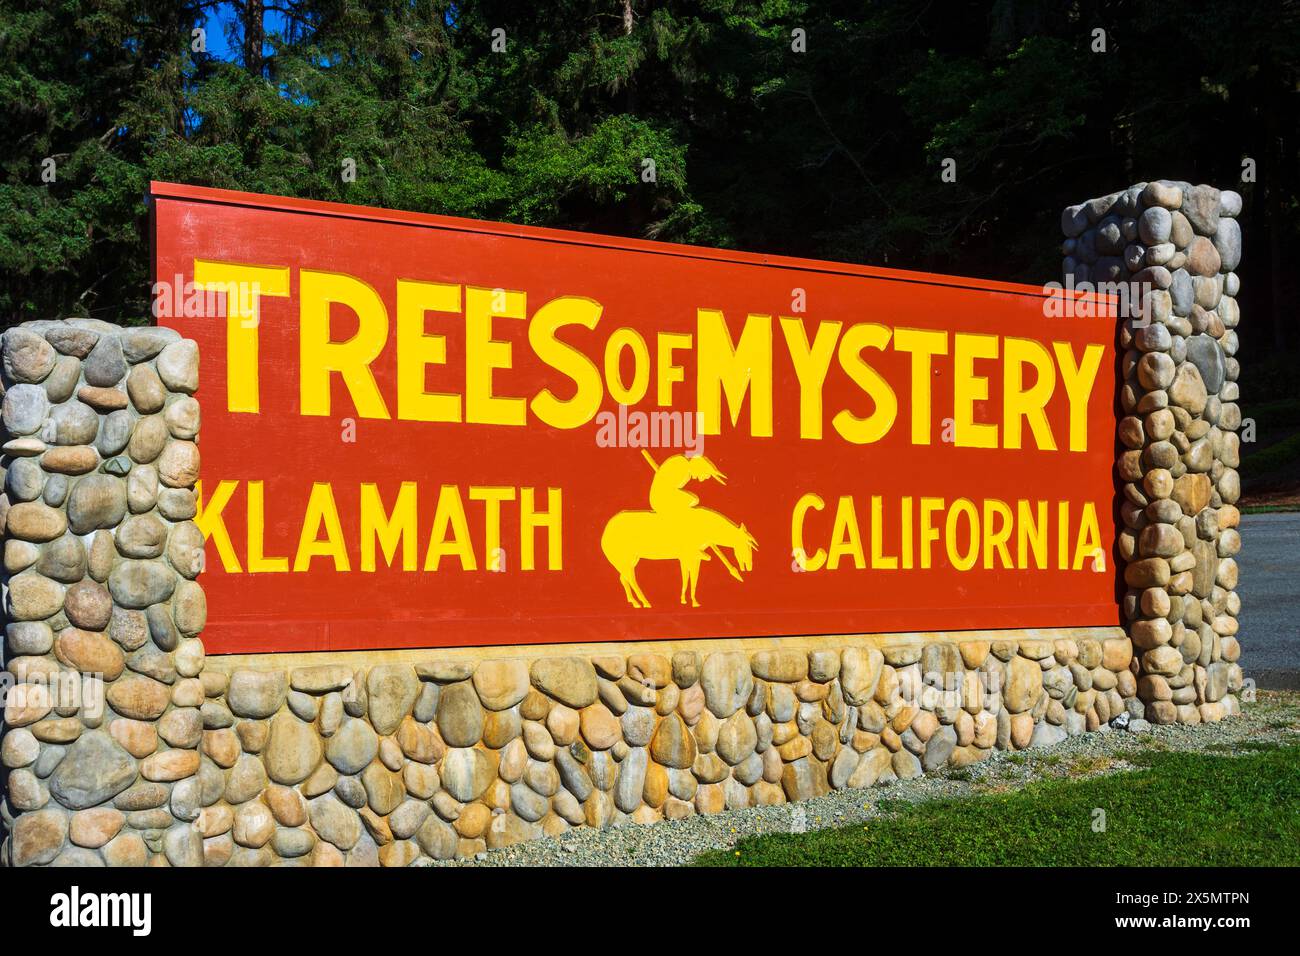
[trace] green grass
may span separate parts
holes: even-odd
[[[873,866],[910,865],[969,866],[1173,866],[1226,865],[1259,866],[1300,864],[1300,745],[1280,747],[1254,748],[1240,756],[1180,752],[1134,753],[1130,758],[1143,769],[1080,780],[1062,779],[1035,781],[1014,792],[911,804],[889,801],[888,815],[862,825],[796,834],[779,834],[746,838],[733,850],[711,851],[695,859],[698,866]],[[1105,832],[1093,832],[1095,808],[1105,810]]]

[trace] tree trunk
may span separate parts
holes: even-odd
[[[251,74],[262,77],[264,69],[263,47],[265,38],[265,29],[264,25],[265,7],[264,0],[244,0],[243,10],[244,46],[243,52],[245,69]]]

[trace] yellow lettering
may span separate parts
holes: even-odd
[[[824,510],[824,501],[818,495],[809,493],[801,496],[795,505],[792,515],[792,553],[802,569],[806,571],[818,571],[826,564],[827,555],[824,549],[818,548],[813,556],[809,556],[804,546],[803,527],[807,511],[811,509],[819,511]]]
[[[770,315],[748,315],[738,344],[733,344],[723,312],[701,308],[697,312],[698,335],[697,409],[701,416],[703,434],[721,434],[721,394],[725,392],[732,426],[736,427],[745,394],[750,393],[750,434],[754,437],[772,437],[772,328]]]
[[[883,554],[883,500],[881,496],[873,495],[871,499],[872,514],[871,519],[871,568],[896,570],[898,566],[898,557]]]
[[[571,379],[577,387],[572,398],[561,400],[548,388],[537,394],[531,401],[532,411],[542,422],[556,428],[569,429],[579,427],[591,420],[600,406],[603,394],[600,372],[586,355],[556,337],[554,332],[566,325],[578,325],[593,330],[601,317],[602,306],[592,299],[569,296],[553,299],[538,309],[529,325],[528,334],[532,350],[540,360]]]
[[[629,328],[619,328],[612,333],[606,343],[604,362],[606,386],[610,395],[618,405],[632,406],[640,402],[647,392],[649,383],[649,351],[645,339],[637,330]],[[621,372],[621,356],[624,349],[630,350],[633,357],[633,381],[629,387],[623,383]]]
[[[431,311],[445,313],[459,313],[461,309],[460,285],[399,280],[397,284],[396,313],[398,418],[404,420],[446,422],[460,422],[462,417],[461,395],[452,393],[426,392],[426,366],[445,364],[447,359],[446,336],[425,333],[425,313]]]
[[[424,571],[438,571],[442,556],[453,556],[459,559],[463,571],[474,571],[477,567],[463,504],[458,487],[454,485],[442,485],[440,491],[424,565]],[[453,536],[448,541],[447,534],[449,529]]]
[[[530,487],[520,488],[521,569],[525,571],[535,570],[534,533],[537,528],[545,528],[547,532],[547,569],[554,571],[562,570],[562,494],[560,488],[547,488],[547,511],[541,512],[536,511],[534,489]]]
[[[819,322],[814,342],[810,347],[802,320],[788,317],[780,317],[780,323],[800,388],[800,437],[806,439],[821,439],[823,431],[823,404],[822,395],[825,379],[842,325],[838,322]]]
[[[995,554],[1001,557],[1002,567],[1010,569],[1014,566],[1009,553],[1008,543],[1012,529],[1012,514],[1010,508],[1005,502],[995,499],[985,499],[983,503],[983,568],[993,569]]]
[[[660,332],[657,337],[657,357],[656,404],[661,407],[670,407],[673,403],[673,384],[684,381],[684,368],[674,363],[673,356],[674,351],[691,349],[694,336],[688,333]]]
[[[391,513],[385,510],[377,485],[363,482],[360,491],[360,522],[361,572],[372,572],[376,570],[376,541],[378,540],[386,565],[391,567],[400,542],[402,549],[402,571],[416,571],[418,526],[417,487],[416,482],[402,482]]]
[[[974,419],[974,404],[978,401],[987,401],[989,394],[988,377],[975,374],[974,363],[975,359],[994,359],[1000,353],[998,336],[958,333],[955,337],[954,360],[954,444],[960,447],[996,448],[998,444],[998,428],[997,424],[977,423]]]
[[[350,564],[345,545],[342,530],[332,489],[328,483],[317,482],[313,484],[301,532],[293,568],[295,572],[308,571],[313,558],[318,556],[332,558],[335,570],[339,572],[350,572]],[[326,537],[323,541],[319,536],[323,525]]]
[[[223,480],[218,482],[216,489],[211,499],[205,503],[203,499],[201,481],[196,482],[195,488],[197,511],[194,521],[205,540],[211,540],[215,545],[223,566],[223,570],[229,573],[241,573],[241,567],[224,521],[223,512],[239,482],[235,480]]]
[[[838,568],[841,557],[847,554],[852,557],[855,568],[862,570],[865,566],[865,559],[862,547],[854,502],[851,496],[840,496],[834,522],[830,552],[826,567],[832,571]]]
[[[921,556],[920,565],[922,569],[929,569],[932,565],[932,544],[938,541],[940,532],[933,524],[932,520],[934,513],[943,509],[945,501],[941,498],[927,497],[920,497],[921,520],[920,524],[921,550]]]
[[[512,487],[471,487],[469,493],[470,500],[483,501],[485,508],[485,542],[486,566],[489,571],[506,571],[505,556],[501,548],[501,503],[508,501],[514,501],[516,490]]]
[[[1090,344],[1085,347],[1083,360],[1076,366],[1071,346],[1064,342],[1054,342],[1053,347],[1061,373],[1061,380],[1068,396],[1070,408],[1070,433],[1069,450],[1082,452],[1087,450],[1088,404],[1104,350],[1100,344]]]
[[[890,431],[897,417],[898,405],[895,392],[885,379],[860,356],[864,348],[884,349],[891,339],[891,330],[885,326],[873,323],[858,323],[850,327],[839,343],[839,360],[846,373],[873,400],[874,410],[867,418],[859,418],[846,409],[839,412],[833,417],[833,425],[844,439],[855,444],[868,444],[878,441]]]
[[[952,566],[959,571],[967,571],[973,567],[979,555],[979,517],[974,505],[968,498],[959,498],[953,504],[946,515],[945,526],[945,542],[947,555]],[[969,531],[967,551],[960,552],[957,537],[957,523],[961,516],[966,516]]]
[[[1055,369],[1051,356],[1043,345],[1035,340],[1008,337],[1004,344],[1005,377],[1004,390],[1004,447],[1008,449],[1021,449],[1022,419],[1028,422],[1037,447],[1042,450],[1055,451],[1056,447],[1045,409],[1052,396],[1055,385]],[[1027,389],[1024,385],[1024,367],[1031,364],[1035,371],[1035,383]]]
[[[263,481],[247,481],[247,557],[249,573],[275,573],[288,571],[288,557],[264,556],[265,521],[264,486]]]
[[[466,420],[473,423],[524,426],[526,418],[526,404],[524,398],[496,396],[493,392],[493,375],[495,370],[512,368],[512,347],[510,342],[492,339],[493,318],[525,319],[526,295],[520,292],[471,287],[466,289],[465,321],[466,329]],[[500,311],[494,311],[494,302],[500,307]]]
[[[369,285],[349,275],[302,270],[300,274],[300,397],[301,415],[330,415],[330,374],[336,372],[342,376],[359,417],[387,420],[390,416],[370,366],[383,350],[388,334],[388,317],[380,295]],[[332,341],[330,335],[331,306],[336,303],[346,305],[358,316],[358,329],[353,338],[340,342]]]
[[[227,328],[227,396],[228,410],[234,412],[255,413],[259,411],[259,350],[260,296],[285,297],[289,295],[290,273],[288,267],[242,265],[226,262],[196,259],[194,263],[194,285],[198,288],[224,292],[226,296]]]
[[[895,351],[911,353],[911,443],[915,445],[930,445],[931,421],[931,396],[932,358],[936,355],[945,355],[948,351],[947,333],[942,331],[911,329],[895,329],[893,337]]]

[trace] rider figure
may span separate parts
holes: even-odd
[[[649,493],[650,509],[661,515],[680,514],[697,506],[699,497],[684,488],[690,480],[701,481],[711,479],[725,485],[725,476],[704,456],[688,457],[682,453],[670,457],[657,467]],[[653,465],[653,461],[647,453],[646,457]]]

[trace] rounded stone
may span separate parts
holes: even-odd
[[[1153,206],[1144,210],[1138,221],[1138,229],[1141,240],[1149,246],[1167,242],[1170,238],[1172,227],[1172,218],[1169,210],[1161,206]]]
[[[83,372],[86,383],[92,386],[105,387],[116,385],[127,372],[128,366],[121,347],[120,338],[116,335],[107,335],[100,338],[83,363]]]
[[[200,458],[197,445],[190,441],[172,440],[166,446],[157,460],[157,466],[161,482],[166,486],[172,488],[190,488],[199,476]]]
[[[111,681],[120,676],[125,666],[125,658],[120,648],[104,635],[71,627],[61,631],[55,643],[55,654],[60,662],[82,673],[101,675],[104,680]]]
[[[1194,416],[1200,415],[1205,408],[1208,397],[1207,388],[1197,367],[1192,362],[1184,362],[1177,370],[1169,389],[1169,395],[1172,403],[1184,409]]]
[[[492,781],[494,770],[491,760],[484,751],[474,748],[450,748],[444,758],[440,773],[440,778],[444,788],[458,801],[465,803],[475,800],[485,792]]]
[[[52,407],[47,419],[54,424],[55,432],[55,443],[61,445],[87,445],[95,440],[99,427],[99,416],[91,407],[79,401],[75,400]]]
[[[258,757],[249,754],[245,754],[239,757],[226,779],[224,790],[221,795],[228,804],[236,805],[252,799],[266,789],[268,781],[264,765]]]
[[[344,851],[352,849],[361,837],[361,820],[357,813],[344,804],[331,793],[309,801],[309,812],[312,828],[319,838]]]
[[[119,335],[124,354],[128,361],[134,364],[144,362],[152,358],[169,343],[180,339],[179,333],[169,327],[149,327],[123,329]]]
[[[73,476],[85,474],[93,470],[99,464],[99,458],[94,448],[84,445],[52,447],[41,457],[41,464],[44,470],[54,473],[46,489],[45,496],[49,504],[57,506],[61,504],[66,493],[66,476]]]
[[[757,732],[753,721],[744,711],[738,711],[722,723],[718,733],[715,749],[718,755],[731,766],[738,765],[753,753],[757,745]]]
[[[34,655],[43,655],[52,649],[54,637],[53,632],[49,625],[42,621],[19,621],[6,624],[6,638],[10,652],[15,656]]]
[[[169,440],[169,432],[163,418],[157,414],[139,419],[135,426],[127,446],[127,453],[135,463],[145,464],[155,461],[163,451]],[[194,453],[194,467],[197,472],[197,451]],[[184,485],[192,484],[194,479],[178,483]],[[186,441],[178,444],[196,447]],[[159,468],[161,476],[163,466],[160,462]]]
[[[68,527],[67,520],[62,512],[43,503],[32,501],[12,505],[7,511],[5,530],[10,537],[37,543],[52,541],[64,534]]]
[[[199,353],[197,344],[193,340],[184,339],[167,344],[157,356],[156,363],[158,374],[162,381],[171,391],[191,394],[197,390],[199,379]]]
[[[56,614],[62,608],[65,590],[64,586],[31,570],[9,579],[7,602],[10,618],[14,621],[33,621],[42,620]]]
[[[366,688],[370,721],[379,734],[386,735],[393,733],[401,723],[402,719],[410,713],[420,690],[420,682],[411,666],[404,664],[388,664],[372,666],[367,676]]]
[[[155,560],[124,560],[115,565],[109,577],[108,586],[114,600],[120,605],[129,609],[141,609],[166,601],[172,594],[176,584],[176,575],[165,563]]]
[[[542,692],[568,706],[577,709],[590,705],[597,699],[598,691],[595,670],[588,660],[576,657],[541,658],[532,664],[530,678],[532,685]]]
[[[125,449],[131,437],[135,419],[129,411],[119,410],[111,413],[104,418],[96,444],[96,448],[104,458],[111,458]]]
[[[1182,190],[1176,184],[1154,181],[1149,183],[1142,189],[1141,198],[1146,205],[1159,205],[1171,210],[1177,209],[1182,205],[1183,197]]]
[[[28,766],[36,761],[41,753],[40,743],[30,730],[23,728],[12,728],[7,730],[0,748],[0,755],[6,768],[15,769]]]
[[[1149,390],[1162,390],[1168,387],[1173,382],[1176,369],[1173,360],[1166,354],[1162,352],[1149,352],[1144,354],[1138,363],[1137,370],[1138,378],[1143,387]]]
[[[378,751],[378,736],[365,720],[350,717],[333,736],[329,738],[325,746],[325,756],[329,763],[342,774],[351,775],[358,773],[373,761]]]
[[[3,352],[3,366],[6,377],[15,382],[33,384],[41,382],[54,368],[57,358],[56,352],[43,336],[24,328],[16,327],[5,331],[0,348]]]
[[[46,475],[36,460],[31,458],[17,458],[10,461],[5,478],[5,490],[11,503],[34,501],[40,498],[46,482]]]
[[[184,636],[191,637],[200,633],[205,625],[207,610],[205,594],[201,586],[194,581],[182,580],[176,586],[172,601],[172,613],[177,628]]]
[[[111,807],[97,807],[75,812],[70,819],[69,838],[72,843],[78,846],[91,849],[99,848],[114,838],[121,830],[125,822],[125,816],[121,811]]]
[[[141,775],[147,780],[158,782],[172,782],[191,777],[198,771],[202,757],[197,750],[175,749],[167,749],[155,753],[144,759],[141,764]]]
[[[164,419],[172,436],[177,439],[192,440],[198,435],[200,424],[200,406],[196,400],[188,396],[184,396],[169,403],[164,412]]]
[[[125,483],[120,479],[106,474],[95,474],[87,476],[76,483],[69,497],[68,506],[68,524],[74,534],[83,535],[98,529],[108,529],[116,527],[124,518],[127,508]]]
[[[189,639],[180,641],[173,655],[177,674],[184,678],[196,678],[201,674],[205,657],[205,652],[202,642],[197,639]]]
[[[608,750],[623,738],[619,719],[600,701],[582,709],[580,716],[581,733],[586,744],[593,750]]]
[[[322,754],[321,739],[311,724],[303,722],[290,713],[281,713],[271,720],[270,736],[263,757],[269,777],[279,784],[292,785],[305,780],[320,762]]]
[[[446,685],[442,688],[437,709],[437,722],[439,731],[447,745],[454,747],[470,747],[482,740],[483,728],[483,713],[475,687],[466,681]]]
[[[21,384],[12,386],[5,392],[0,414],[5,430],[13,437],[35,434],[40,430],[45,420],[49,406],[48,398],[44,389],[37,385]]]
[[[716,652],[707,657],[702,668],[700,682],[705,695],[706,706],[712,714],[720,719],[730,716],[745,705],[753,690],[753,677],[748,656],[739,652]]]
[[[204,538],[197,525],[191,521],[184,521],[173,526],[167,544],[167,557],[176,571],[186,578],[191,579],[197,577],[203,566],[204,556]]]
[[[105,413],[127,408],[128,398],[119,388],[102,388],[91,386],[84,386],[77,390],[77,397],[97,411]]]
[[[1181,209],[1198,234],[1205,236],[1212,236],[1216,233],[1220,218],[1221,193],[1218,189],[1207,185],[1197,185],[1184,192],[1184,201]]]
[[[35,566],[36,571],[48,577],[66,584],[73,584],[82,580],[87,570],[87,562],[85,550],[79,538],[66,534],[48,543],[41,551]]]
[[[529,691],[529,671],[526,663],[520,660],[489,660],[480,662],[472,676],[473,686],[486,709],[493,711],[504,711],[521,702]]]
[[[137,720],[155,720],[165,711],[170,701],[170,690],[168,685],[145,675],[129,674],[111,683],[107,691],[107,700],[113,710],[121,716]]]
[[[157,516],[151,513],[127,517],[118,528],[115,537],[117,549],[124,557],[135,558],[155,558],[161,555],[167,539],[167,528]]]
[[[621,717],[620,721],[623,740],[631,746],[644,746],[650,744],[656,725],[655,712],[648,707],[629,707]]]
[[[68,829],[68,818],[61,810],[50,808],[20,814],[14,822],[9,842],[10,865],[19,867],[49,863],[55,859],[63,845]]]
[[[193,490],[185,488],[164,488],[159,491],[157,507],[164,518],[176,522],[185,521],[195,518],[197,511],[197,499]]]
[[[238,845],[251,848],[259,848],[267,844],[275,833],[275,822],[268,806],[257,801],[247,801],[235,811],[233,822],[232,837]]]
[[[226,703],[233,712],[242,717],[257,719],[267,718],[276,713],[284,702],[287,690],[286,677],[283,671],[258,671],[240,668],[231,674],[226,694]]]
[[[126,385],[131,402],[141,414],[150,415],[163,409],[167,395],[167,391],[156,371],[148,365],[137,365],[128,373]]]
[[[43,494],[42,499],[47,505],[57,508],[62,507],[66,499],[70,484],[68,475],[56,473],[51,475],[47,480]],[[52,449],[42,458],[42,466],[46,465],[49,458],[55,451],[70,452],[77,452],[82,449]],[[94,452],[90,449],[86,449],[91,457],[94,457]]]
[[[137,761],[119,745],[110,735],[102,731],[92,731],[82,735],[69,748],[67,754],[49,779],[49,786],[52,796],[62,805],[74,810],[81,810],[104,803],[123,791],[135,781],[137,772]]]
[[[179,642],[180,636],[173,622],[167,606],[162,604],[157,604],[149,607],[146,612],[146,619],[148,626],[149,634],[157,648],[163,651],[173,651]]]
[[[1186,251],[1187,257],[1186,269],[1194,275],[1207,276],[1214,276],[1219,272],[1222,264],[1221,256],[1211,240],[1203,236],[1197,236],[1191,240]]]
[[[425,854],[436,860],[448,860],[455,856],[458,840],[456,831],[447,823],[431,815],[424,820],[416,835],[417,842]]]

